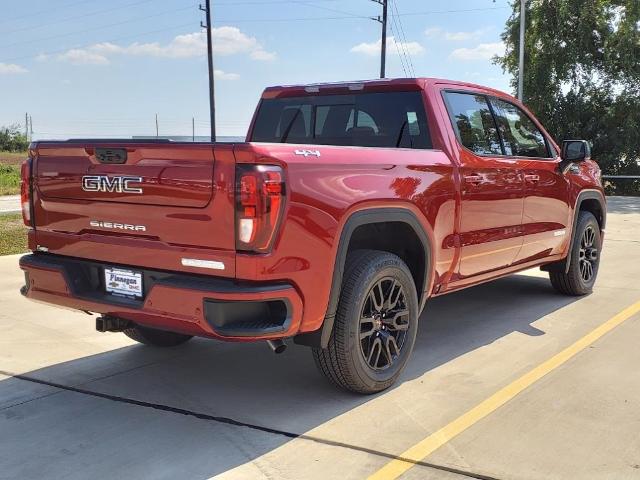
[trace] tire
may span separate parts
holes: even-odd
[[[588,294],[592,291],[598,272],[601,249],[601,238],[599,224],[592,213],[585,211],[580,211],[574,236],[573,237],[569,270],[565,273],[565,268],[552,268],[549,273],[552,286],[560,293],[572,296],[580,296]]]
[[[333,384],[350,391],[363,394],[372,394],[389,388],[401,374],[412,351],[416,337],[419,308],[415,285],[408,267],[398,256],[386,252],[371,250],[358,250],[348,256],[333,330],[326,349],[313,348],[313,357],[317,367]]]
[[[139,325],[135,325],[122,331],[123,333],[130,338],[140,343],[147,345],[158,347],[172,347],[184,343],[192,338],[192,336],[188,335],[144,327]]]

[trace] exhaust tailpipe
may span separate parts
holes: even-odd
[[[286,349],[287,347],[286,343],[282,340],[280,339],[276,339],[278,340],[267,340],[267,344],[272,350],[275,354],[279,354],[283,353]]]

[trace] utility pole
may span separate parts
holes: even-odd
[[[158,119],[158,115],[156,112],[155,116],[155,120],[156,134],[156,138],[160,137],[159,136],[159,130]]]
[[[380,78],[385,78],[386,74],[386,58],[387,36],[387,14],[388,0],[371,0],[381,5],[383,9],[382,17],[379,16],[373,19],[382,24],[381,49],[380,72]]]
[[[193,116],[192,119],[192,142],[195,142],[195,120]]]
[[[205,0],[205,7],[201,4],[199,5],[199,9],[205,12],[206,23],[201,22],[201,27],[206,28],[207,34],[208,67],[209,83],[210,118],[211,134],[210,134],[212,143],[216,141],[215,103],[214,75],[213,58],[211,11],[210,0]]]
[[[33,128],[32,117],[33,116],[29,115],[29,131],[30,129],[29,137],[29,141],[32,141],[33,139]]]
[[[525,26],[526,4],[526,0],[520,0],[520,21],[519,44],[519,60],[518,83],[518,90],[517,94],[518,98],[522,103],[523,100],[523,94],[524,72],[524,58],[525,36]]]

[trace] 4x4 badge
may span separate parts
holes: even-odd
[[[304,149],[306,150],[295,150],[294,154],[305,156],[305,157],[312,156],[320,157],[321,155],[320,151],[318,150],[308,150]]]

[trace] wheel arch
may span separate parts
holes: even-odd
[[[598,222],[601,232],[605,230],[607,213],[606,206],[606,202],[603,194],[598,190],[586,190],[579,193],[577,198],[574,210],[573,221],[571,235],[571,239],[564,267],[565,273],[569,271],[573,250],[575,234],[577,226],[580,211],[588,211],[593,214]]]
[[[432,281],[433,251],[430,233],[420,221],[417,214],[409,207],[372,207],[358,210],[349,214],[341,229],[337,246],[331,285],[327,308],[322,326],[317,331],[300,334],[294,337],[294,343],[310,346],[326,348],[333,328],[346,262],[349,252],[362,248],[386,251],[397,255],[407,263],[416,284],[420,313],[423,309]],[[415,253],[422,257],[416,262],[406,261]],[[389,236],[392,230],[397,235],[394,239]],[[372,232],[382,233],[378,236],[370,236]],[[409,234],[411,236],[398,238],[403,234]]]

